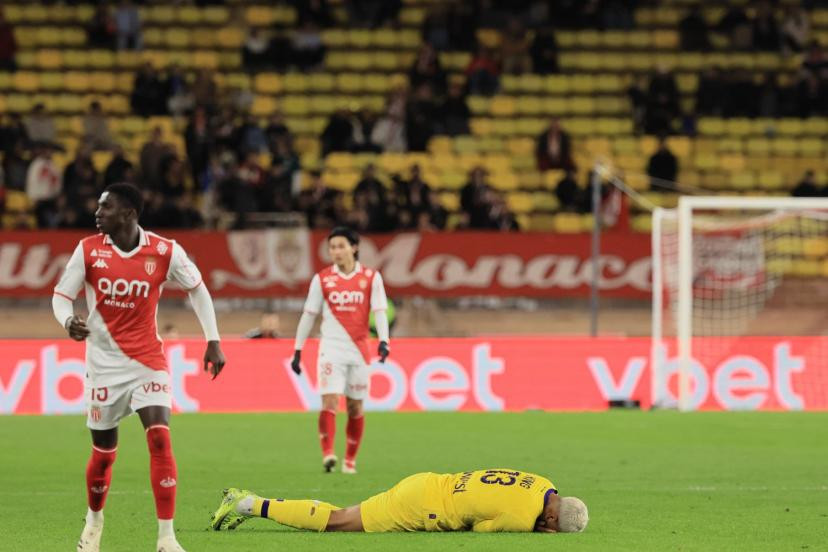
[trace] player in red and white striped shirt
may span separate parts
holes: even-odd
[[[297,374],[301,373],[301,350],[318,314],[322,312],[321,339],[317,364],[317,381],[323,404],[318,423],[324,470],[333,471],[338,459],[334,453],[335,419],[340,397],[345,394],[348,414],[346,452],[342,468],[343,473],[356,473],[356,457],[364,431],[363,401],[368,396],[370,379],[369,316],[373,310],[379,339],[378,352],[380,362],[384,362],[390,351],[386,296],[380,272],[362,266],[357,260],[359,235],[349,228],[338,227],[333,229],[328,237],[328,250],[334,264],[315,275],[311,282],[303,313],[298,326],[292,368]]]
[[[150,476],[159,524],[157,552],[183,552],[173,532],[177,470],[171,446],[169,426],[172,398],[166,359],[157,329],[156,314],[162,287],[168,281],[174,281],[187,290],[208,342],[204,358],[204,369],[217,376],[226,362],[219,345],[219,337],[212,300],[198,270],[176,242],[143,230],[137,223],[143,204],[140,190],[129,184],[112,184],[100,197],[95,217],[100,233],[80,241],[54,291],[53,308],[55,316],[74,340],[86,342],[86,366],[85,395],[88,406],[87,425],[92,433],[93,451],[86,470],[88,509],[86,524],[77,547],[78,552],[99,551],[103,527],[103,511],[116,455],[120,420],[136,411],[145,429],[150,456]],[[88,320],[74,314],[73,301],[82,288],[85,292]]]

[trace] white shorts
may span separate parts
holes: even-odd
[[[85,394],[87,405],[87,427],[96,430],[107,430],[117,427],[121,419],[125,418],[140,409],[149,406],[160,406],[171,408],[172,404],[172,395],[169,372],[164,371],[145,369],[135,372],[134,377],[126,381],[108,386],[96,386],[94,380],[87,380],[85,388]]]
[[[318,388],[320,395],[335,394],[342,395],[355,400],[364,400],[368,397],[370,380],[369,366],[365,362],[361,355],[343,354],[341,350],[325,347],[320,347],[317,365],[317,376]]]

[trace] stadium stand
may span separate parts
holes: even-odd
[[[117,19],[118,14],[97,13],[92,3],[3,2],[4,28],[13,29],[13,65],[0,61],[0,110],[3,114],[3,227],[69,226],[89,220],[58,197],[41,209],[26,195],[20,167],[33,157],[32,149],[48,149],[61,174],[87,140],[90,104],[99,101],[112,141],[122,146],[134,177],[145,184],[154,225],[201,224],[242,227],[256,211],[282,212],[304,207],[311,226],[346,220],[363,230],[476,228],[582,231],[592,222],[582,201],[561,206],[556,188],[569,169],[582,190],[597,158],[611,164],[656,205],[673,205],[676,191],[699,189],[742,194],[790,194],[807,171],[813,171],[816,193],[823,193],[828,167],[826,157],[828,66],[821,44],[828,44],[828,8],[797,12],[798,2],[734,3],[730,11],[717,2],[620,2],[628,12],[591,14],[536,11],[543,2],[519,2],[526,28],[496,14],[504,2],[479,2],[493,12],[467,10],[470,3],[408,0],[381,13],[359,14],[348,1],[319,2],[328,10],[313,11],[311,3],[211,2],[209,6],[151,4],[139,6],[142,49],[102,47],[92,28],[97,16]],[[677,162],[679,190],[653,184],[645,175],[662,133]],[[58,143],[14,147],[40,104],[54,123]],[[382,194],[356,190],[367,166],[375,167]],[[113,155],[100,149],[90,157],[100,185]],[[530,57],[537,72],[497,73],[501,53],[510,68],[520,72]],[[778,37],[772,50],[759,21],[768,18]],[[634,230],[648,230],[646,215],[631,217]],[[462,22],[471,22],[471,36],[461,36]],[[798,16],[806,19],[805,32],[795,25]],[[412,169],[422,182],[412,186]],[[549,125],[562,129],[547,136]]]

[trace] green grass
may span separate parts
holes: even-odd
[[[368,414],[358,476],[321,473],[314,414],[178,415],[173,419],[173,444],[180,469],[176,526],[180,543],[191,552],[266,550],[547,550],[551,547],[573,550],[825,550],[828,546],[828,414],[794,413],[733,413],[615,412],[596,414],[557,414],[533,412],[517,414],[396,413]],[[586,532],[578,535],[506,534],[318,534],[293,531],[268,520],[252,520],[235,532],[209,532],[205,528],[225,486],[244,486],[266,496],[323,499],[339,505],[349,505],[386,488],[405,476],[420,471],[453,472],[482,467],[514,467],[547,475],[563,493],[581,496],[589,506],[591,519]],[[75,417],[0,417],[0,550],[72,551],[82,526],[86,507],[83,475],[90,445],[82,418]],[[154,550],[156,525],[148,478],[148,455],[138,420],[134,416],[124,422],[107,512],[103,551]],[[338,449],[344,446],[344,416],[339,415]]]

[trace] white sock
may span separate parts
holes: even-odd
[[[252,515],[252,510],[254,502],[254,498],[249,496],[242,499],[237,505],[236,509],[237,513],[244,515]]]
[[[175,538],[172,519],[166,520],[159,519],[158,521],[159,527],[158,539],[166,537],[171,537]]]
[[[89,525],[102,526],[104,522],[103,510],[97,511],[93,511],[89,508],[86,515],[86,524]]]

